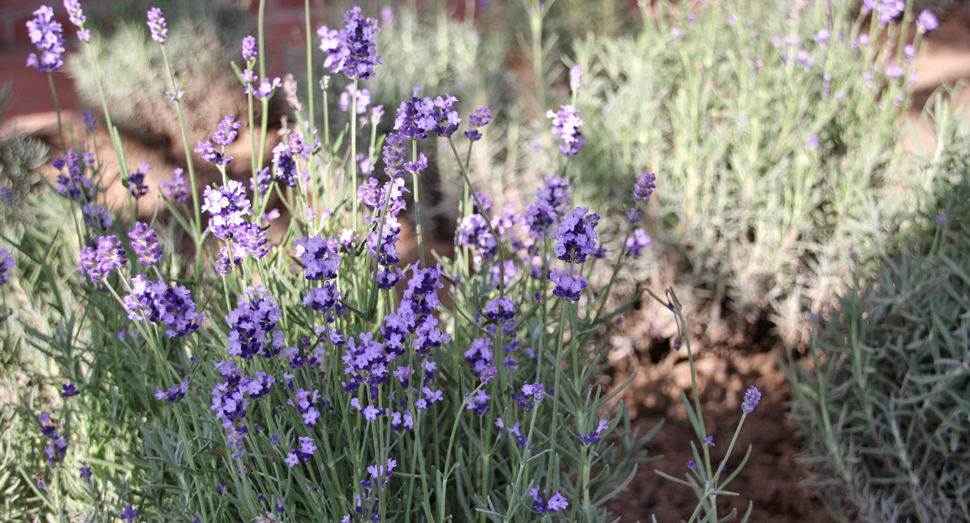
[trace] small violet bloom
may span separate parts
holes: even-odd
[[[759,403],[761,398],[761,394],[756,387],[752,386],[746,391],[742,405],[742,410],[746,413],[751,413]]]
[[[569,157],[578,154],[579,150],[586,142],[578,128],[585,124],[575,107],[569,104],[561,106],[559,112],[547,111],[546,117],[552,120],[552,133],[560,138],[560,151],[564,156]]]
[[[32,13],[35,17],[27,22],[28,33],[31,43],[35,44],[40,54],[39,58],[34,52],[28,56],[26,66],[36,68],[39,72],[48,73],[56,71],[63,65],[62,55],[65,50],[63,45],[62,28],[61,24],[53,20],[53,10],[50,6],[42,6]]]
[[[152,39],[159,43],[164,43],[167,39],[167,26],[166,21],[162,12],[159,8],[153,7],[148,11],[147,16],[148,20],[147,24],[150,30]]]

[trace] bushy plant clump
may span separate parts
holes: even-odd
[[[185,121],[193,104],[167,53],[173,34],[160,8],[148,9],[146,23],[164,85],[146,85],[181,132],[186,164],[157,187],[146,182],[151,165],[128,166],[90,31],[79,1],[65,0],[64,6],[82,44],[106,121],[85,114],[84,129],[58,128],[64,155],[51,161],[52,191],[27,191],[25,205],[50,204],[44,216],[58,221],[46,235],[24,222],[5,223],[5,239],[18,253],[0,249],[0,285],[16,288],[18,302],[33,295],[43,320],[25,321],[13,342],[27,342],[56,363],[47,388],[22,383],[15,422],[28,436],[14,443],[24,456],[15,466],[23,481],[0,485],[30,494],[7,514],[41,513],[62,519],[200,521],[608,521],[603,504],[621,491],[644,459],[646,438],[630,433],[628,412],[595,386],[603,332],[623,309],[607,310],[610,285],[596,291],[587,281],[593,266],[611,257],[613,274],[650,244],[639,224],[656,183],[653,174],[639,175],[623,242],[608,246],[599,238],[599,214],[574,203],[569,180],[550,174],[529,203],[494,208],[486,193],[476,191],[467,175],[468,156],[492,118],[488,106],[465,113],[452,95],[423,96],[418,87],[397,107],[392,133],[377,138],[383,108],[362,111],[361,84],[385,67],[375,44],[379,23],[353,7],[338,26],[316,30],[325,73],[317,90],[312,52],[306,58],[313,89],[299,94],[294,82],[268,77],[258,38],[244,37],[235,71],[248,113],[212,117],[208,137],[190,144]],[[419,225],[419,175],[429,164],[416,145],[426,139],[452,150],[463,194],[454,259],[426,259],[420,227],[415,235],[421,259],[404,268],[399,247],[408,175]],[[286,99],[296,123],[273,149],[271,166],[254,161],[244,182],[226,176],[234,144],[248,145],[253,157],[266,148],[266,110],[274,95]],[[49,76],[63,65],[63,28],[44,5],[27,25],[39,51],[26,64]],[[342,75],[351,86],[348,112],[369,114],[362,122],[352,117],[338,136],[316,131],[314,105],[334,103],[328,75]],[[128,201],[125,209],[108,209],[104,195],[105,151],[85,149],[100,124],[109,128]],[[698,514],[715,514],[715,498],[731,478],[720,480],[705,449],[687,484],[698,489]],[[549,110],[562,156],[575,157],[583,146],[581,118],[573,106]],[[135,209],[146,200],[171,212],[172,223],[138,219]],[[268,206],[274,194],[290,214],[282,237],[267,234],[281,210]],[[201,164],[218,171],[222,179],[199,190],[196,174]],[[385,177],[362,179],[381,154]],[[752,387],[743,410],[749,414],[761,396]],[[195,248],[187,258],[174,249],[183,239]],[[8,441],[3,439],[3,463],[9,462]],[[76,256],[64,239],[77,240]],[[668,306],[679,315],[676,297]]]
[[[903,243],[900,253],[886,256],[875,270],[838,299],[838,306],[819,328],[808,363],[794,365],[789,371],[795,401],[792,413],[808,436],[806,447],[828,505],[842,519],[877,522],[914,521],[970,522],[970,453],[970,337],[970,256],[970,183],[967,174],[966,139],[957,150],[964,168],[957,185],[946,184],[940,206],[921,218],[921,233]]]
[[[833,291],[843,287],[851,253],[877,252],[925,192],[922,171],[915,169],[902,145],[907,129],[896,124],[910,104],[915,61],[923,34],[936,28],[929,13],[919,13],[903,2],[865,2],[861,14],[855,2],[703,2],[695,9],[665,10],[666,3],[642,2],[644,25],[639,34],[611,39],[592,38],[574,43],[576,61],[587,73],[586,85],[574,103],[588,123],[583,130],[589,149],[569,165],[584,196],[592,201],[631,201],[620,179],[629,170],[662,171],[670,175],[657,202],[657,246],[674,246],[674,256],[681,262],[683,283],[699,287],[709,297],[715,322],[723,304],[752,321],[765,316],[789,344],[806,342],[808,313],[819,311]],[[918,36],[909,44],[905,37],[911,31]]]

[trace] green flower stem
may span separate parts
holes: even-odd
[[[193,239],[195,243],[196,252],[194,268],[196,285],[201,285],[202,277],[202,247],[203,243],[202,232],[201,212],[199,202],[194,165],[181,106],[181,101],[177,95],[177,87],[164,44],[161,44],[163,58],[175,101],[186,158],[187,167],[189,171],[194,219]]]
[[[606,288],[601,294],[602,298],[596,314],[590,321],[594,323],[599,321],[611,290],[617,276],[625,253],[626,244],[634,230],[634,224],[630,223],[625,237],[620,246],[620,252],[614,265],[610,279]]]
[[[423,238],[420,214],[419,180],[417,171],[412,171],[413,179],[414,210],[415,214],[415,231],[420,263],[422,267],[426,267],[424,250],[423,245]],[[417,141],[412,138],[412,162],[417,162]]]
[[[52,95],[58,122],[58,131],[63,153],[66,153],[67,149],[62,126],[61,113],[55,87],[54,85],[52,73],[48,71],[47,75]]]

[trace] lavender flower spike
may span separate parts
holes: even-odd
[[[755,386],[751,386],[745,394],[741,409],[746,413],[751,413],[759,403],[761,398],[761,394]]]
[[[62,28],[61,24],[53,20],[53,9],[48,6],[42,6],[34,12],[35,18],[26,23],[30,40],[35,44],[40,54],[39,58],[34,52],[28,56],[26,67],[35,67],[38,71],[46,73],[57,71],[63,64],[62,54],[65,50],[63,45]]]
[[[153,7],[148,11],[147,16],[148,20],[147,24],[151,32],[152,39],[159,43],[164,43],[167,39],[167,26],[166,21],[162,12],[159,8]]]
[[[573,93],[579,90],[581,86],[581,80],[583,73],[582,68],[578,65],[574,65],[570,70],[570,89]]]
[[[162,256],[162,249],[158,242],[156,232],[146,224],[141,222],[136,222],[135,226],[135,230],[128,233],[128,237],[132,240],[131,245],[133,250],[139,257],[139,263],[150,266],[159,262]]]
[[[14,259],[6,249],[0,249],[0,285],[6,283],[11,277],[10,271],[16,264]]]
[[[351,79],[367,80],[374,74],[373,67],[381,63],[381,57],[376,54],[376,35],[380,30],[376,19],[362,17],[360,6],[354,6],[344,15],[344,25],[339,31],[329,29],[325,26],[321,26],[317,32],[321,39],[320,49],[327,53],[327,57],[324,63],[324,67],[329,67],[334,74],[342,73]]]
[[[99,283],[104,281],[110,272],[121,267],[127,263],[126,253],[120,241],[118,241],[115,235],[101,236],[94,239],[95,247],[88,247],[80,253],[79,269],[89,277],[92,283]]]
[[[937,18],[933,12],[928,10],[923,10],[919,16],[916,23],[918,32],[925,33],[935,30],[940,26]]]
[[[578,128],[585,124],[575,107],[569,104],[561,106],[559,112],[547,111],[546,116],[552,120],[552,133],[556,135],[560,138],[560,150],[564,156],[569,157],[578,154],[580,148],[587,142],[582,136]]]
[[[63,4],[65,9],[69,15],[70,22],[79,28],[77,35],[79,40],[86,43],[90,41],[91,35],[90,30],[84,28],[86,18],[80,5],[79,0],[64,0]]]
[[[248,62],[254,61],[257,57],[257,43],[255,39],[252,35],[248,35],[242,39],[242,58]]]

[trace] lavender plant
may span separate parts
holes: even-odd
[[[171,212],[175,223],[138,222],[131,202],[126,220],[107,208],[99,181],[105,163],[79,146],[51,165],[60,171],[57,193],[73,216],[73,235],[81,247],[70,286],[82,301],[77,317],[60,306],[61,328],[51,333],[31,331],[33,343],[67,371],[57,404],[22,405],[48,460],[33,489],[50,511],[63,517],[221,521],[225,519],[341,520],[607,520],[603,503],[621,491],[643,459],[645,439],[630,433],[627,413],[594,386],[602,345],[597,335],[624,309],[604,310],[609,288],[593,293],[586,278],[607,251],[598,235],[599,215],[571,202],[569,180],[551,175],[526,210],[509,205],[494,213],[488,197],[470,184],[467,156],[491,118],[487,107],[476,110],[466,135],[457,134],[464,119],[449,94],[405,100],[383,149],[387,178],[358,183],[358,129],[352,119],[348,140],[318,140],[310,101],[303,103],[283,84],[297,124],[274,155],[268,177],[255,162],[248,185],[229,178],[227,149],[245,124],[252,149],[265,150],[265,123],[259,130],[253,113],[213,118],[211,141],[199,141],[187,161],[191,180],[147,188],[140,177],[148,168],[122,172],[131,199],[152,198]],[[400,266],[398,214],[407,207],[402,174],[418,175],[428,164],[416,148],[418,140],[440,140],[451,149],[469,200],[463,205],[456,257]],[[328,72],[356,82],[381,72],[375,46],[376,24],[358,9],[347,12],[342,28],[321,30]],[[274,97],[278,83],[263,76],[265,57],[247,37],[241,47],[247,66],[239,87],[252,100]],[[164,13],[151,9],[146,24],[161,52],[186,152],[191,149],[183,118],[183,95],[168,66]],[[98,433],[129,437],[136,426],[142,450],[127,449],[124,461],[90,454]],[[292,216],[281,238],[267,237],[269,192],[277,194]],[[581,147],[574,108],[558,126],[566,155],[575,156]],[[197,194],[193,165],[208,161],[223,178]],[[108,427],[92,422],[122,389],[127,393]],[[174,252],[177,237],[186,236],[198,249],[191,263]],[[125,155],[106,102],[101,101],[121,166]],[[48,261],[31,256],[31,266],[55,281]],[[27,256],[30,232],[21,227],[14,242]],[[86,31],[79,5],[71,3],[72,20]],[[102,84],[95,53],[90,52],[90,74]],[[362,91],[355,85],[349,108],[355,115]],[[623,242],[612,271],[621,268]],[[172,202],[191,201],[185,213]]]
[[[707,2],[695,10],[668,11],[661,2],[654,13],[641,1],[644,23],[638,35],[574,41],[575,62],[587,73],[573,103],[587,123],[582,129],[589,151],[573,159],[569,168],[578,181],[595,175],[595,183],[576,183],[588,201],[630,202],[630,196],[620,180],[629,171],[667,172],[671,177],[656,205],[660,219],[653,237],[658,253],[670,244],[670,255],[688,269],[679,278],[708,298],[683,297],[691,306],[698,300],[709,312],[711,333],[728,310],[748,321],[768,321],[789,344],[808,341],[808,316],[822,308],[833,292],[844,286],[851,253],[878,252],[919,202],[932,197],[933,184],[924,184],[922,171],[902,143],[910,137],[906,126],[896,125],[910,105],[915,60],[924,34],[932,28],[919,20],[929,17],[904,2],[871,2],[875,13],[861,13],[850,3],[818,1],[791,4]],[[660,259],[647,256],[637,267],[644,271]],[[916,41],[906,40],[913,27]]]

